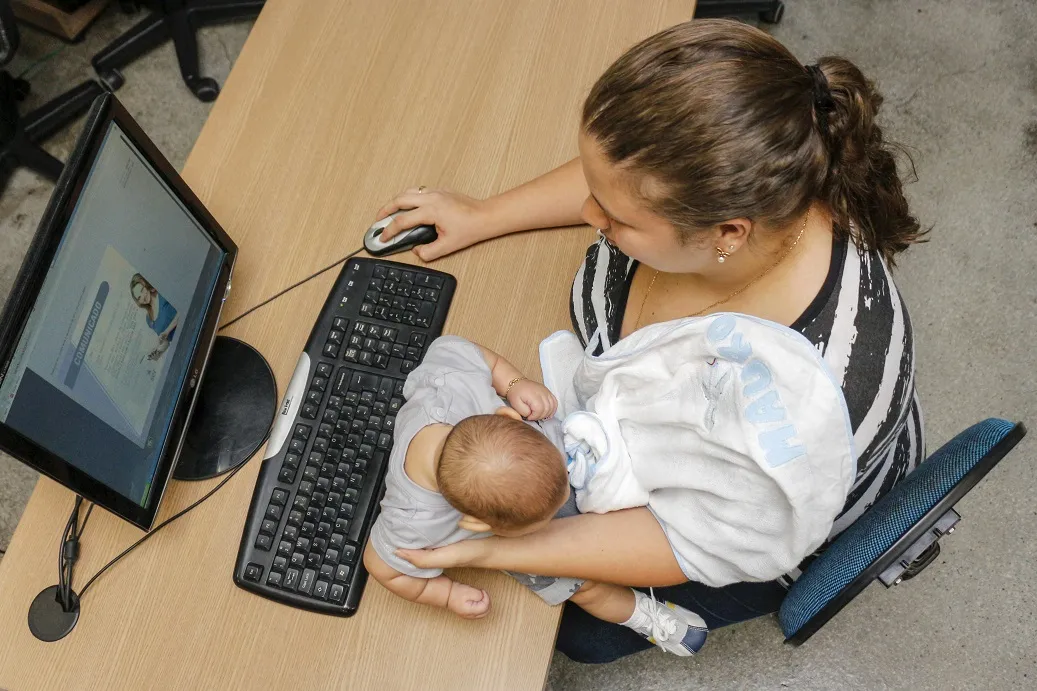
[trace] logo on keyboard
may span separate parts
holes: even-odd
[[[286,396],[280,414],[283,415],[288,415],[292,400],[292,396]]]

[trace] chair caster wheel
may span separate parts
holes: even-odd
[[[776,24],[780,22],[784,13],[785,7],[783,2],[778,2],[773,9],[759,13],[759,18],[762,22],[770,24]]]
[[[108,90],[112,92],[116,91],[124,85],[125,79],[120,71],[114,69],[100,75],[100,79],[103,85]]]
[[[214,101],[219,94],[220,89],[217,83],[214,79],[206,77],[200,77],[187,81],[187,85],[199,100],[206,103]]]
[[[26,80],[17,78],[13,80],[13,96],[16,101],[22,101],[30,94],[31,88],[30,83]]]

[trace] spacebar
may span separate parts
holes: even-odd
[[[377,466],[370,466],[357,503],[357,514],[351,522],[347,536],[353,543],[358,543],[362,532],[369,519],[377,501],[376,491],[380,483],[384,461]]]

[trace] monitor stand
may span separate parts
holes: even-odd
[[[173,476],[179,480],[203,480],[228,472],[251,458],[266,440],[277,410],[277,391],[273,373],[263,356],[250,345],[232,338],[220,336],[215,339],[192,416]],[[37,639],[47,642],[61,640],[76,626],[80,613],[79,597],[69,583],[65,602],[59,585],[50,586],[39,593],[30,606],[28,616],[29,629]],[[67,560],[75,561],[78,550],[77,544],[62,559],[63,570]],[[79,507],[82,500],[78,500],[71,521],[79,527]]]
[[[173,476],[176,480],[205,480],[228,472],[250,459],[267,439],[277,408],[277,391],[274,376],[264,357],[250,345],[230,337],[218,336],[214,342],[191,419]]]

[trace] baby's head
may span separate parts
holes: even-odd
[[[496,413],[465,418],[452,429],[445,441],[436,475],[439,491],[452,506],[464,514],[460,526],[477,532],[490,531],[498,535],[515,536],[532,532],[544,526],[568,498],[569,482],[561,452],[541,432],[524,422],[515,410],[503,406]]]

